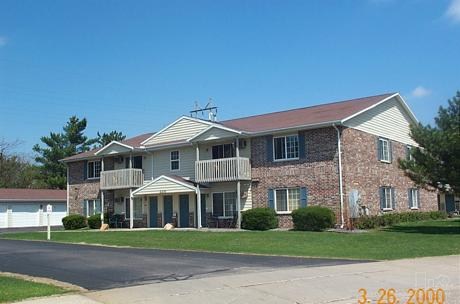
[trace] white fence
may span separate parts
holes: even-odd
[[[102,171],[100,178],[100,188],[104,190],[114,189],[131,188],[139,187],[143,185],[144,178],[143,174],[142,169],[119,169],[121,170],[116,170]]]
[[[220,182],[242,180],[251,180],[251,167],[250,162],[248,158],[238,157],[234,157],[232,158],[228,158],[209,160],[195,161],[195,177],[197,182]]]

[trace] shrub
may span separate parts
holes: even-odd
[[[99,229],[101,226],[101,214],[97,214],[90,216],[87,221],[89,228],[94,229]]]
[[[273,229],[278,227],[278,220],[276,214],[274,210],[269,208],[253,208],[255,209],[250,209],[246,211],[242,212],[242,228],[249,230],[266,230]]]
[[[390,213],[386,213],[382,215],[374,216],[363,216],[357,219],[354,224],[356,228],[361,229],[372,229],[380,227],[390,226],[395,225],[400,223],[413,222],[428,220],[432,220],[443,219],[447,218],[447,213],[440,211],[432,211],[428,212],[410,211],[412,212]]]
[[[62,221],[65,230],[74,230],[83,228],[87,226],[86,219],[83,215],[77,214],[72,214],[63,218]]]
[[[292,216],[294,227],[294,229],[298,230],[321,231],[328,228],[332,228],[335,224],[335,216],[334,212],[330,209],[325,207],[317,206],[311,206],[309,207],[301,208],[297,209],[292,212]]]

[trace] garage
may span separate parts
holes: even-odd
[[[0,228],[38,227],[47,225],[47,217],[46,208],[49,203],[52,207],[52,212],[50,216],[50,224],[54,226],[62,225],[62,218],[67,215],[66,190],[34,189],[0,189]]]

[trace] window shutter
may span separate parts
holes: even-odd
[[[382,148],[380,138],[377,138],[376,146],[377,148],[377,158],[379,161],[382,160]]]
[[[268,189],[268,204],[269,208],[274,209],[275,209],[274,202],[274,190],[272,189]]]
[[[391,140],[388,139],[388,143],[389,157],[389,161],[392,162],[393,158],[392,144]]]
[[[393,210],[397,209],[396,208],[396,201],[395,188],[390,188],[391,190],[392,206]]]
[[[82,203],[83,216],[85,216],[86,218],[87,214],[87,200],[83,200]]]
[[[382,209],[382,211],[385,207],[385,199],[384,188],[382,187],[379,188],[380,204],[380,209]]]
[[[100,214],[101,213],[101,209],[102,207],[101,202],[100,200],[96,200],[95,205],[95,212],[96,214]]]
[[[420,189],[418,189],[417,192],[417,198],[418,204],[418,208],[421,209],[420,193]]]
[[[273,161],[273,137],[272,135],[268,135],[267,137],[266,135],[266,153],[268,163]]]
[[[88,177],[88,171],[87,173],[88,165],[88,161],[84,161],[83,177],[85,179],[89,178]]]
[[[302,208],[307,206],[307,188],[305,187],[301,187],[300,190],[300,207]]]
[[[306,144],[305,139],[305,134],[302,132],[301,131],[298,135],[299,145],[299,158],[301,159],[305,159],[306,157],[306,153],[305,148]]]
[[[408,190],[408,200],[409,208],[413,207],[412,206],[413,199],[412,198],[412,190],[410,187]]]

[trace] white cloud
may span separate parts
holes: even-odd
[[[0,36],[0,47],[2,47],[6,45],[7,43],[7,38],[4,36]]]
[[[452,20],[453,22],[460,23],[460,0],[452,0],[446,12],[446,16]]]
[[[412,89],[411,95],[412,97],[417,98],[421,98],[427,96],[431,94],[431,90],[428,89],[422,86],[417,86],[413,91]]]

